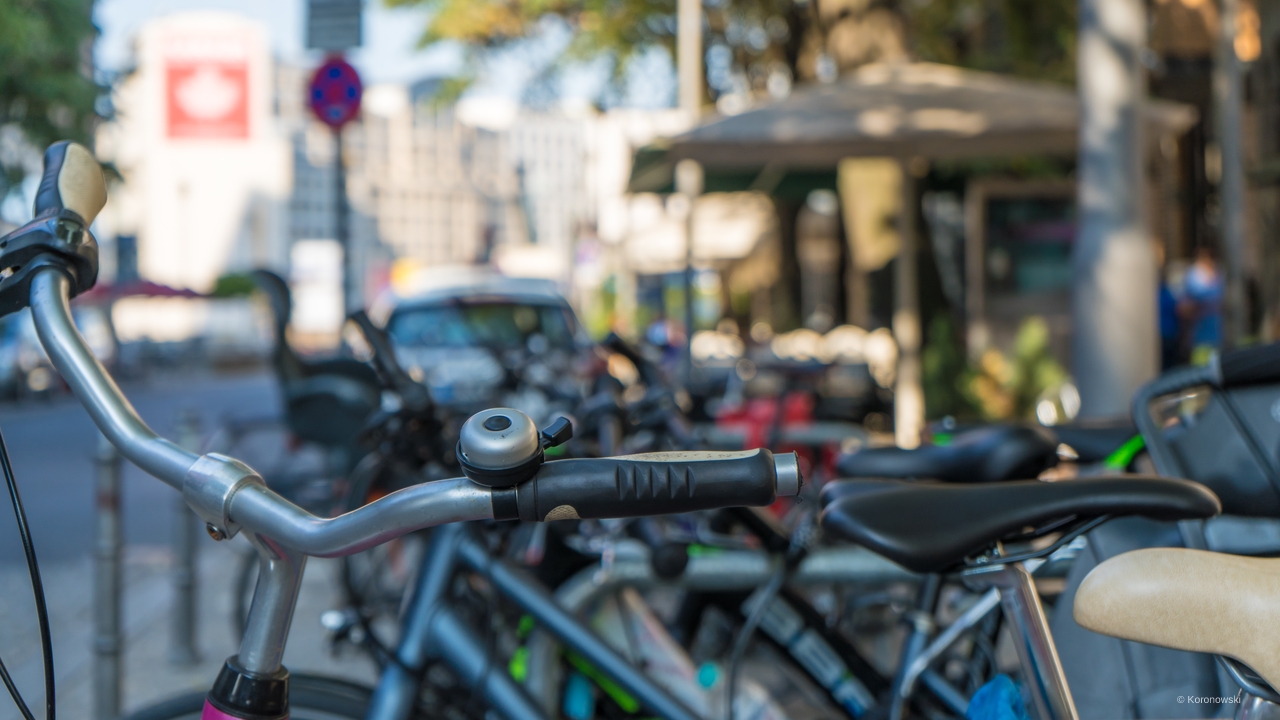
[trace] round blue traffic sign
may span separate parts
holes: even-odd
[[[356,117],[359,111],[362,94],[362,85],[356,70],[342,58],[337,56],[328,58],[316,71],[309,86],[309,105],[316,117],[322,122],[334,128],[339,128]]]

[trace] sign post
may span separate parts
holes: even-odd
[[[329,57],[315,72],[309,88],[309,105],[316,117],[332,129],[335,149],[335,238],[343,252],[343,311],[346,315],[360,307],[354,284],[354,269],[349,228],[349,217],[343,148],[342,128],[358,115],[362,96],[362,85],[356,70],[339,55]]]

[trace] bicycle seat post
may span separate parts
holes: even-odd
[[[1032,715],[1040,720],[1078,720],[1078,716],[1033,577],[1022,562],[1012,562],[972,568],[962,572],[967,579],[989,584],[998,590],[1004,616],[1012,625],[1015,648],[1024,674],[1024,683],[1030,697]]]

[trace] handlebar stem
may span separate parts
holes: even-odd
[[[188,472],[199,458],[194,454],[159,436],[142,420],[89,348],[75,327],[69,303],[70,280],[61,270],[50,268],[41,271],[32,279],[30,304],[37,334],[52,363],[82,403],[101,432],[132,462],[146,472],[180,490]]]
[[[307,559],[306,554],[282,546],[265,536],[245,533],[259,555],[259,574],[238,655],[238,665],[248,672],[264,676],[277,672],[281,665]]]

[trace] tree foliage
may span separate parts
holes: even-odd
[[[60,138],[88,142],[93,128],[95,102],[101,89],[93,80],[92,44],[97,33],[92,21],[92,0],[0,0],[0,127],[16,127],[28,143],[40,148]],[[10,183],[20,177],[21,167],[4,167],[0,157],[0,167]],[[0,183],[0,197],[5,188]]]
[[[1074,81],[1077,19],[1077,0],[909,0],[907,13],[912,51],[921,59],[1031,78],[1070,82]]]
[[[703,0],[706,88],[711,101],[726,93],[785,94],[793,83],[825,80],[869,62],[914,58],[1037,78],[1069,81],[1074,77],[1075,0]],[[662,46],[674,55],[677,0],[385,0],[392,6],[422,6],[432,11],[421,41],[425,45],[452,40],[473,51],[498,49],[533,36],[548,17],[566,23],[574,34],[565,58],[588,59],[604,56],[614,60],[616,79],[640,52]]]

